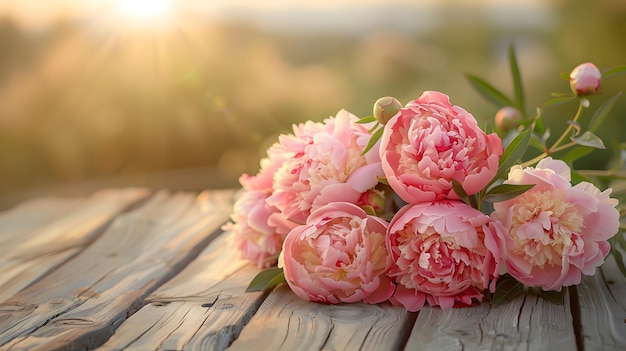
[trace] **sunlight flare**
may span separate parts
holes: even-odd
[[[140,19],[146,19],[166,16],[171,9],[171,3],[167,0],[118,0],[118,7],[121,13],[129,17]]]

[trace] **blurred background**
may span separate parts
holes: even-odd
[[[583,62],[592,61],[600,68],[626,64],[626,0],[452,0],[436,1],[370,0],[366,1],[202,0],[24,0],[0,1],[0,206],[7,206],[26,197],[53,192],[75,192],[103,186],[147,185],[186,189],[236,187],[241,172],[256,173],[266,148],[295,123],[310,120],[320,121],[344,108],[359,116],[371,115],[371,106],[380,96],[393,95],[405,104],[425,90],[439,90],[449,95],[453,104],[460,105],[481,121],[492,119],[497,109],[474,91],[464,75],[470,73],[481,77],[512,95],[507,53],[509,44],[515,44],[527,96],[528,111],[551,98],[550,92],[569,92],[569,84],[557,76]],[[622,97],[599,134],[607,140],[625,140],[626,98]],[[560,131],[576,109],[574,104],[548,110],[547,118]],[[626,87],[625,76],[603,83],[603,94],[592,98],[596,105]],[[611,151],[593,154],[580,161],[588,168],[604,168]]]

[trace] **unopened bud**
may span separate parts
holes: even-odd
[[[399,112],[403,105],[394,97],[387,96],[378,99],[375,103],[373,109],[373,114],[377,121],[384,125],[395,115]]]
[[[570,85],[573,92],[577,95],[592,95],[597,93],[601,83],[601,71],[592,63],[588,62],[579,65],[573,69],[570,75]]]
[[[367,213],[367,208],[371,209],[372,214],[379,215],[383,214],[386,208],[386,201],[385,197],[384,192],[376,189],[370,189],[363,193],[357,203],[360,207],[365,208]]]
[[[511,130],[509,129],[517,128],[523,119],[521,112],[517,108],[510,106],[505,106],[496,113],[495,120],[496,127],[504,132]]]

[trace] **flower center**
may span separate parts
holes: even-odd
[[[575,206],[568,202],[564,201],[565,192],[559,189],[545,192],[530,191],[520,196],[519,200],[512,208],[513,213],[511,225],[510,234],[514,241],[513,254],[524,256],[526,260],[536,266],[542,268],[546,265],[551,266],[557,266],[561,264],[562,257],[573,249],[577,245],[581,245],[582,241],[578,239],[584,227],[583,217],[578,214]]]

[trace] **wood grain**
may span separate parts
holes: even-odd
[[[594,276],[585,276],[578,286],[582,339],[585,350],[626,350],[626,280],[617,267],[613,257],[609,256],[603,265]]]
[[[545,300],[532,294],[527,294],[496,307],[484,303],[468,308],[458,308],[444,311],[437,307],[425,307],[420,311],[406,346],[406,349],[463,350],[577,350],[572,317],[569,308],[569,299],[566,294],[564,304],[556,304]]]
[[[130,205],[146,197],[149,192],[145,189],[126,189],[115,191],[102,191],[94,194],[88,198],[54,198],[31,201],[6,212],[0,216],[0,277],[0,301],[4,300],[51,271],[81,250],[101,234],[102,230],[115,215]]]
[[[102,346],[99,350],[152,350],[167,349],[174,350],[199,349],[221,350],[225,349],[249,320],[259,307],[264,297],[262,293],[245,293],[245,289],[252,278],[259,272],[258,268],[239,258],[232,242],[232,233],[226,233],[216,239],[182,272],[147,298],[148,304],[123,323],[107,343]]]
[[[260,348],[270,350],[396,350],[402,345],[411,322],[411,316],[404,308],[394,307],[388,304],[372,305],[362,304],[328,305],[309,302],[299,298],[283,283],[273,290],[261,307],[228,350],[251,350]]]
[[[191,193],[171,193],[161,190],[141,206],[116,218],[100,237],[78,255],[48,275],[4,302],[0,308],[0,350],[48,350],[72,348],[90,348],[101,344],[111,335],[117,326],[142,303],[144,297],[165,281],[177,273],[207,245],[212,238],[211,234],[227,219],[232,204],[232,191],[205,192],[197,196]]]

